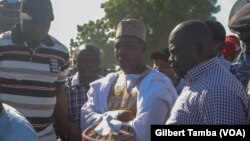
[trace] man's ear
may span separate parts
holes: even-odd
[[[225,43],[223,42],[217,42],[217,43],[214,48],[214,49],[221,50],[223,47]]]
[[[198,58],[199,57],[200,58],[204,58],[205,57],[206,59],[207,53],[212,51],[212,48],[209,49],[204,47],[205,46],[198,46],[196,50]]]

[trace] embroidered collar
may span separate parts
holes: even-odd
[[[186,82],[191,83],[195,81],[207,70],[211,67],[220,63],[219,59],[218,57],[214,57],[214,58],[209,59],[205,61],[190,69],[187,73],[185,77]]]
[[[13,43],[18,44],[24,44],[25,42],[23,38],[21,30],[21,26],[19,22],[18,24],[17,24],[12,28],[11,33],[11,38]],[[52,40],[49,35],[46,36],[42,42],[43,43],[47,46],[54,46],[54,42]]]
[[[136,81],[133,86],[131,86],[133,90],[133,87],[135,87],[139,85],[140,83],[144,78],[152,69],[150,67],[146,66],[145,70],[140,74],[138,74],[139,76],[137,80]],[[123,82],[125,85],[126,91],[127,93],[127,81],[126,76],[128,75],[132,75],[130,74],[126,74],[122,71],[120,71],[116,74],[118,74],[116,80],[113,85],[115,85],[116,84],[119,77],[119,76],[123,75],[124,79],[125,79],[125,83],[124,82],[123,80],[122,84]]]

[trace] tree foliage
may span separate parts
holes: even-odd
[[[114,58],[112,48],[113,46],[112,39],[114,39],[114,32],[118,23],[123,19],[132,18],[139,19],[144,22],[147,28],[147,38],[148,50],[146,55],[146,59],[149,64],[150,62],[149,55],[156,50],[161,50],[168,46],[168,37],[170,33],[174,26],[181,22],[185,20],[197,19],[204,20],[211,19],[215,20],[214,14],[220,10],[220,6],[216,5],[218,0],[109,0],[102,4],[102,8],[105,10],[105,15],[102,19],[95,22],[90,22],[81,26],[78,26],[78,34],[75,42],[73,39],[70,44],[74,47],[76,47],[83,43],[87,42],[91,42],[97,45],[102,49],[104,54],[103,58],[103,62],[106,66],[111,67],[114,62]]]
[[[114,30],[111,29],[103,17],[102,19],[95,21],[96,22],[90,21],[89,23],[81,25],[78,25],[77,28],[78,33],[75,42],[72,38],[71,40],[70,47],[71,56],[75,55],[74,54],[74,51],[78,49],[75,49],[83,44],[89,43],[94,45],[98,47],[100,49],[101,53],[102,65],[106,67],[113,67],[115,63],[115,59],[113,51],[113,44],[114,44],[112,39],[114,36]]]

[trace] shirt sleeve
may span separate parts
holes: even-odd
[[[94,87],[90,87],[90,88],[87,94],[88,98],[88,101],[82,106],[81,111],[81,118],[80,122],[81,122],[80,128],[81,126],[81,131],[83,131],[88,127],[94,123],[100,120],[101,120],[102,116],[102,114],[96,112],[96,108],[95,107],[96,105],[94,104],[94,100],[93,96],[95,95],[93,88]]]
[[[102,113],[98,109],[98,101],[96,100],[98,96],[94,90],[91,86],[87,94],[88,98],[88,100],[81,108],[81,118],[80,122],[81,131],[84,131],[86,128],[99,121],[105,116],[110,116],[114,119],[118,119],[117,118],[119,111],[120,110],[113,111],[109,111]]]
[[[56,83],[63,84],[64,84],[64,83],[66,80],[68,76],[68,72],[69,62],[68,57],[66,61],[63,65],[62,65],[60,70],[59,71],[58,76],[56,82]]]
[[[137,114],[135,119],[129,122],[130,126],[132,126],[134,129],[136,133],[136,140],[139,141],[145,141],[150,140],[150,134],[151,136],[150,128],[151,130],[151,125],[164,124],[169,117],[172,108],[177,97],[177,94],[172,84],[170,82],[169,85],[164,84],[160,81],[156,81],[150,84],[151,87],[146,90],[143,96],[142,101],[138,100],[138,109]]]

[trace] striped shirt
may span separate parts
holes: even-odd
[[[213,125],[218,124],[248,124],[249,108],[249,101],[246,93],[243,87],[239,81],[221,64],[219,58],[215,57],[204,62],[196,66],[187,72],[185,79],[185,85],[181,94],[178,98],[172,110],[171,115],[166,124],[200,124],[204,125],[211,124]]]
[[[56,102],[56,96],[55,91],[56,87],[56,83],[64,84],[67,74],[68,61],[69,57],[67,48],[52,37],[48,35],[39,45],[32,49],[28,47],[22,39],[20,28],[20,25],[18,25],[10,32],[4,33],[0,40],[0,83],[1,87],[0,92],[0,100],[14,107],[25,116],[28,120],[33,126],[39,136],[40,140],[45,140],[49,141],[55,139],[55,135],[54,130],[52,124],[52,117],[54,110]]]

